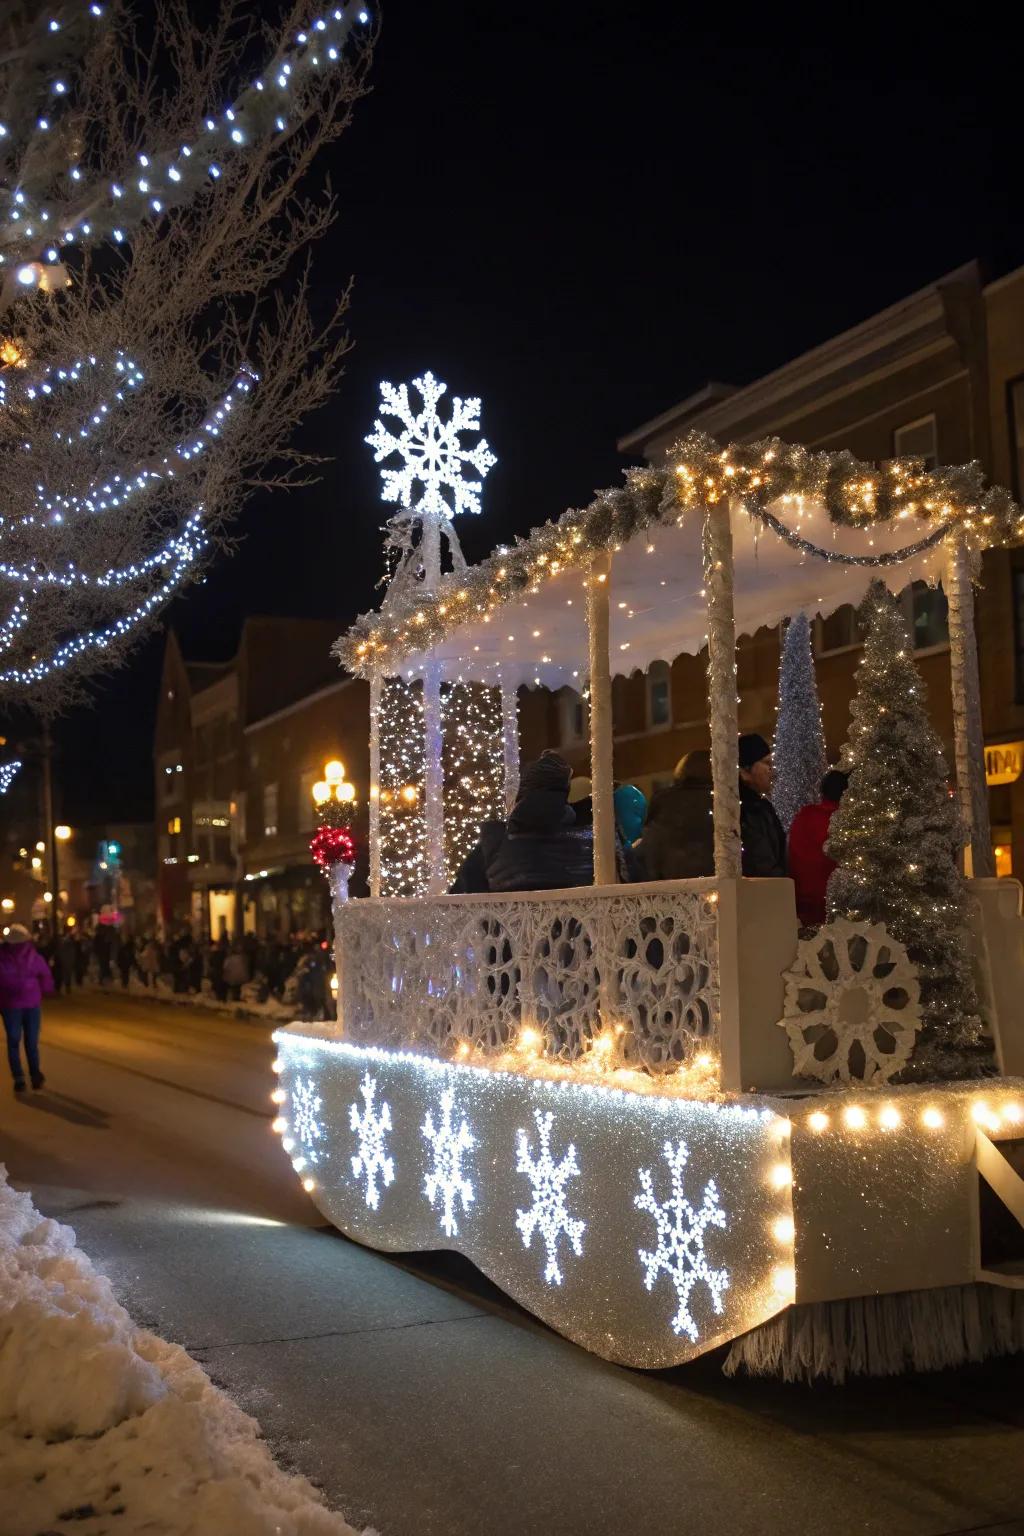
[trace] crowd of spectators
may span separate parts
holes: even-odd
[[[101,924],[91,934],[75,928],[55,937],[41,932],[37,945],[51,966],[57,990],[66,992],[93,982],[127,989],[139,986],[181,997],[207,997],[219,1003],[266,1003],[272,999],[294,1007],[296,1017],[312,1020],[333,1017],[334,1008],[330,982],[335,963],[325,934],[293,935],[286,940],[261,939],[250,933],[239,939],[196,939],[187,927],[164,939],[149,935],[138,938]]]

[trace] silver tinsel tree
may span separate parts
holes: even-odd
[[[782,651],[779,678],[779,701],[773,753],[774,771],[772,801],[786,832],[801,807],[820,800],[820,785],[827,766],[826,751],[813,659],[810,623],[805,613],[798,613],[787,626]]]
[[[963,834],[958,802],[949,792],[947,768],[940,743],[927,714],[924,688],[912,658],[912,649],[899,603],[880,582],[871,585],[859,611],[866,637],[851,714],[849,753],[850,784],[833,818],[826,852],[838,863],[828,887],[828,916],[883,923],[891,935],[905,945],[919,972],[923,1027],[908,1076],[962,1075],[965,1070],[984,1069],[983,1035],[970,956],[966,888],[957,862]]]

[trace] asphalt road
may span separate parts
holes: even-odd
[[[135,1318],[186,1346],[260,1422],[278,1454],[314,1479],[355,1524],[372,1524],[386,1536],[585,1536],[663,1533],[709,1536],[1024,1536],[1024,1364],[1012,1361],[933,1376],[812,1389],[722,1378],[715,1356],[667,1373],[636,1374],[599,1361],[535,1324],[455,1255],[417,1256],[404,1263],[362,1249],[322,1226],[270,1130],[270,1027],[164,1005],[90,996],[51,1005],[44,1026],[45,1091],[15,1101],[6,1081],[0,1089],[0,1153],[14,1182],[32,1187],[41,1209],[74,1224],[83,1247],[106,1268]]]

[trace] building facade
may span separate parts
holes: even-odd
[[[1024,268],[985,287],[976,263],[972,263],[745,387],[710,385],[622,439],[621,450],[659,464],[673,443],[694,429],[725,443],[751,441],[774,435],[818,450],[848,449],[864,461],[914,454],[933,464],[980,460],[989,478],[1021,494],[1024,465]],[[1024,550],[994,550],[986,554],[976,603],[993,836],[1000,874],[1024,869]],[[615,773],[648,791],[669,780],[681,754],[708,744],[705,657],[684,657],[614,683]],[[814,625],[817,675],[829,752],[836,757],[845,741],[860,645],[854,610],[847,606]],[[922,585],[902,596],[935,727],[953,761],[946,598]],[[567,689],[555,696],[533,695],[523,699],[523,744],[526,755],[554,743],[585,773],[588,749],[585,702]],[[781,633],[765,629],[739,640],[740,728],[773,736]]]
[[[244,931],[286,933],[299,928],[324,926],[325,913],[307,843],[298,826],[299,781],[312,770],[301,750],[295,764],[288,762],[286,746],[277,753],[274,780],[267,779],[260,757],[260,739],[250,743],[249,734],[282,715],[304,721],[307,708],[312,714],[311,738],[336,757],[344,732],[330,727],[331,700],[344,686],[329,650],[337,632],[332,620],[247,618],[235,656],[222,663],[186,663],[175,635],[168,634],[161,680],[154,757],[159,903],[162,925],[168,930],[188,924],[196,935],[230,936]],[[279,902],[274,892],[282,883],[307,895]],[[366,757],[366,706],[363,702],[363,756]],[[296,741],[305,740],[302,727],[296,726]],[[288,828],[289,837],[268,830]],[[270,802],[280,795],[280,813]]]

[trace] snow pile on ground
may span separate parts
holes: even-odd
[[[34,1536],[72,1527],[79,1536],[330,1536],[356,1536],[341,1516],[328,1511],[311,1483],[278,1469],[260,1435],[258,1424],[221,1393],[185,1351],[135,1327],[107,1281],[76,1246],[73,1229],[40,1216],[29,1195],[13,1191],[0,1164],[0,1528],[5,1536]]]
[[[204,981],[204,992],[175,993],[169,979],[157,977],[153,986],[147,986],[136,973],[131,973],[127,989],[123,987],[119,979],[100,982],[97,975],[87,977],[85,985],[88,990],[171,1004],[197,1007],[239,1018],[256,1018],[279,1022],[289,1022],[298,1016],[299,1008],[296,1000],[280,1001],[272,995],[261,1003],[256,995],[259,989],[252,982],[243,986],[241,1001],[221,1001],[216,998],[209,983]]]

